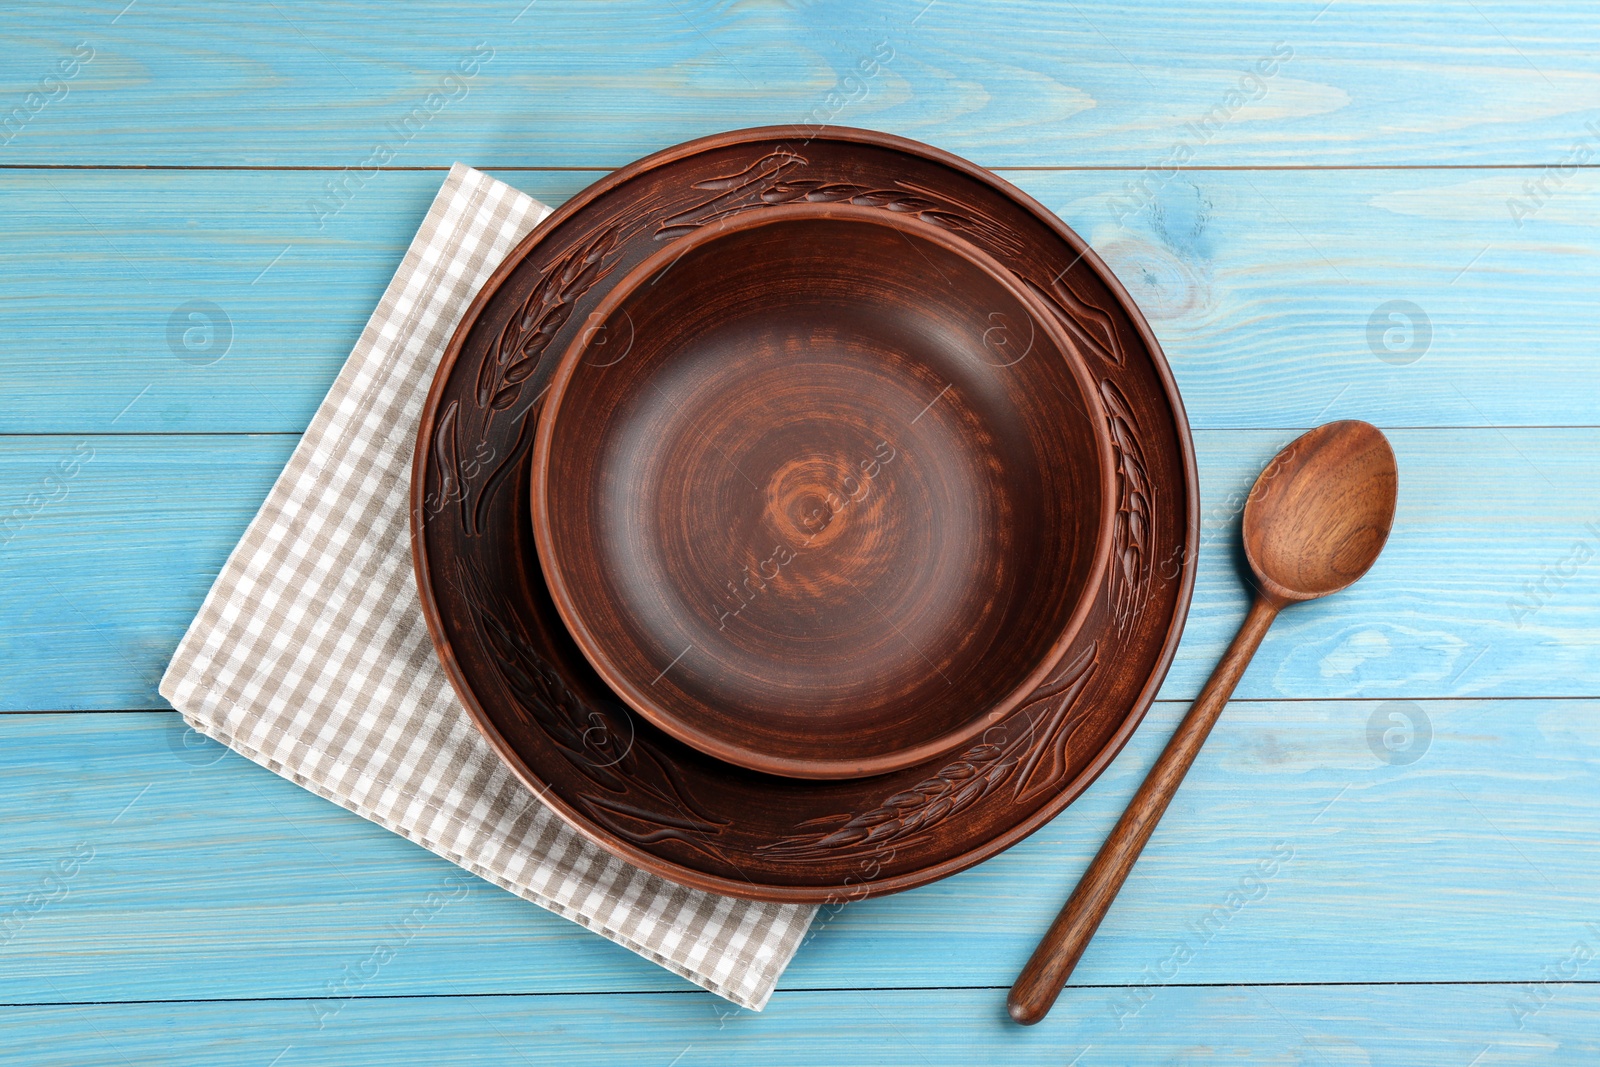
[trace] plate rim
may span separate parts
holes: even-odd
[[[457,323],[434,374],[420,414],[412,462],[409,524],[413,569],[429,635],[454,692],[478,730],[512,773],[569,827],[604,851],[659,878],[695,889],[769,903],[823,904],[890,894],[944,879],[1005,851],[1054,819],[1092,784],[1123,749],[1144,718],[1172,665],[1191,607],[1199,553],[1200,489],[1192,431],[1168,358],[1142,312],[1121,282],[1089,244],[1040,202],[999,175],[943,149],[897,135],[851,127],[830,127],[820,132],[793,124],[749,127],[712,134],[661,149],[604,176],[563,203],[514,246],[478,290]],[[540,242],[597,198],[658,167],[703,152],[761,140],[810,142],[821,138],[890,149],[940,163],[1004,194],[1046,226],[1087,264],[1117,300],[1144,344],[1171,415],[1183,472],[1185,494],[1184,547],[1173,610],[1155,663],[1115,732],[1078,774],[1057,789],[1051,800],[1010,827],[955,856],[918,869],[872,881],[838,886],[777,886],[740,881],[682,866],[596,828],[535,774],[488,717],[464,675],[441,621],[426,550],[425,491],[427,455],[442,396],[467,340],[487,304]]]

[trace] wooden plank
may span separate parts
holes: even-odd
[[[1600,943],[1600,815],[1593,806],[1593,780],[1600,767],[1599,701],[1262,701],[1231,705],[1073,979],[1074,984],[1539,981],[1578,938]],[[191,734],[170,713],[0,715],[0,817],[11,831],[0,871],[0,1003],[324,996],[379,945],[393,943],[394,959],[361,983],[365,995],[683,990],[687,983],[605,941],[482,882],[411,923],[428,894],[453,887],[450,864]],[[964,874],[907,894],[824,911],[783,981],[783,989],[1007,986],[1185,708],[1163,701],[1102,779],[1056,821],[1014,849]],[[75,870],[48,882],[58,863]],[[28,893],[46,894],[30,913]]]
[[[22,109],[5,147],[7,163],[350,166],[444,164],[463,157],[496,166],[617,166],[658,147],[721,129],[772,122],[834,122],[875,127],[931,140],[988,165],[1220,165],[1556,163],[1584,136],[1595,94],[1600,30],[1583,6],[1458,0],[1421,7],[1399,2],[1226,2],[1198,7],[1173,0],[1130,8],[1105,0],[1062,6],[1043,0],[893,0],[867,15],[841,0],[797,5],[542,2],[463,7],[436,1],[387,7],[380,19],[359,6],[293,3],[221,10],[197,1],[123,8],[114,1],[72,11],[36,0],[6,7],[6,107]],[[60,69],[79,44],[87,63]],[[77,70],[63,81],[40,83],[62,69]]]
[[[10,664],[27,664],[0,679],[0,708],[133,708],[166,706],[155,690],[167,662],[225,560],[281,470],[298,439],[293,436],[170,436],[33,437],[0,440],[0,620],[0,643]]]
[[[9,212],[0,277],[8,296],[0,306],[5,402],[0,428],[16,432],[300,432],[309,421],[378,301],[445,176],[439,172],[387,173],[322,234],[307,206],[325,178],[309,173],[70,172],[0,172]],[[560,201],[593,177],[569,174],[519,175],[530,194]],[[219,308],[225,322],[213,333],[185,338],[189,305],[197,300]]]
[[[1397,525],[1382,559],[1361,583],[1334,598],[1294,608],[1281,619],[1238,690],[1252,698],[1500,696],[1581,696],[1600,692],[1600,663],[1590,652],[1600,640],[1600,588],[1591,578],[1600,556],[1600,484],[1593,471],[1600,429],[1512,429],[1394,430],[1402,477]],[[154,683],[221,566],[294,446],[293,436],[0,437],[0,512],[14,532],[0,549],[0,647],[27,669],[0,675],[0,710],[165,708]],[[1162,693],[1176,700],[1195,694],[1240,620],[1248,598],[1233,555],[1239,506],[1256,473],[1295,431],[1205,431],[1197,435],[1205,519],[1198,583],[1185,637]]]
[[[1039,1027],[1021,1028],[1004,1019],[998,990],[780,992],[764,1013],[724,1012],[706,995],[460,997],[352,1000],[340,1011],[303,1001],[236,1003],[114,1004],[0,1009],[13,1055],[40,1066],[155,1062],[208,1067],[303,1067],[401,1063],[658,1064],[685,1067],[730,1063],[791,1067],[986,1064],[1108,1067],[1236,1063],[1367,1067],[1372,1064],[1445,1067],[1480,1064],[1587,1064],[1600,1054],[1600,1012],[1587,984],[1550,987],[1543,1008],[1520,1028],[1510,1005],[1532,994],[1517,987],[1476,986],[1166,989],[1151,1007],[1119,1028],[1109,1008],[1119,990],[1096,990],[1085,1004],[1067,997]]]
[[[1518,227],[1506,209],[1530,171],[1424,171],[1192,173],[1152,186],[1151,198],[1118,222],[1128,173],[1013,173],[1019,183],[1088,237],[1132,290],[1166,348],[1195,427],[1293,427],[1339,416],[1360,416],[1387,426],[1600,424],[1600,364],[1589,357],[1590,339],[1600,333],[1600,185],[1585,171]],[[5,381],[0,432],[297,432],[304,427],[354,342],[443,177],[439,172],[389,172],[374,179],[321,231],[309,206],[326,176],[303,172],[0,172],[9,222],[0,269],[0,380]],[[229,343],[198,335],[196,353],[169,339],[169,322],[196,300],[210,301],[227,316]],[[544,171],[499,175],[549,203],[561,202],[595,175]],[[1428,321],[1389,318],[1392,301],[1409,301]]]

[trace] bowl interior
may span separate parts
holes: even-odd
[[[1037,687],[1081,624],[1109,552],[1112,473],[1109,440],[1087,375],[1049,315],[992,260],[936,227],[870,208],[775,208],[680,239],[624,278],[565,356],[544,403],[534,467],[534,533],[556,603],[585,654],[619,694],[659,727],[710,754],[753,769],[801,777],[846,777],[903,768],[971,739]]]

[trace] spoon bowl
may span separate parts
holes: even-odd
[[[1343,589],[1361,577],[1377,559],[1392,525],[1397,499],[1398,473],[1394,453],[1383,433],[1367,422],[1349,420],[1326,424],[1301,436],[1280,452],[1252,489],[1242,520],[1246,556],[1263,590],[1282,604],[1319,598]]]

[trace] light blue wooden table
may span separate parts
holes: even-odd
[[[919,0],[904,3],[507,0],[476,4],[11,3],[0,12],[0,548],[0,1062],[26,1064],[928,1064],[1273,1064],[1473,1067],[1600,1062],[1600,50],[1596,6],[1443,0],[1424,4]],[[1084,233],[1130,287],[1166,348],[1195,428],[1206,526],[1195,605],[1162,699],[1109,772],[1049,828],[981,868],[918,891],[849,907],[815,929],[764,1014],[742,1011],[486,883],[438,915],[319,1029],[317,1005],[451,869],[445,862],[215,746],[193,747],[154,688],[171,650],[337,371],[451,162],[469,162],[552,204],[640,154],[717,129],[786,120],[864,125],[927,140],[999,170]],[[1349,593],[1290,612],[1276,627],[1053,1015],[1026,1031],[1004,1020],[1003,992],[1241,619],[1247,599],[1230,553],[1240,498],[1267,457],[1303,428],[1337,417],[1365,417],[1389,431],[1402,463],[1398,526],[1378,567]],[[482,70],[409,137],[396,125],[464,55],[489,48]],[[169,340],[168,319],[191,300],[223,309],[227,338]],[[1247,867],[1287,855],[1264,883],[1242,882]],[[886,48],[893,57],[863,79],[857,61]],[[328,210],[332,180],[354,190]]]

